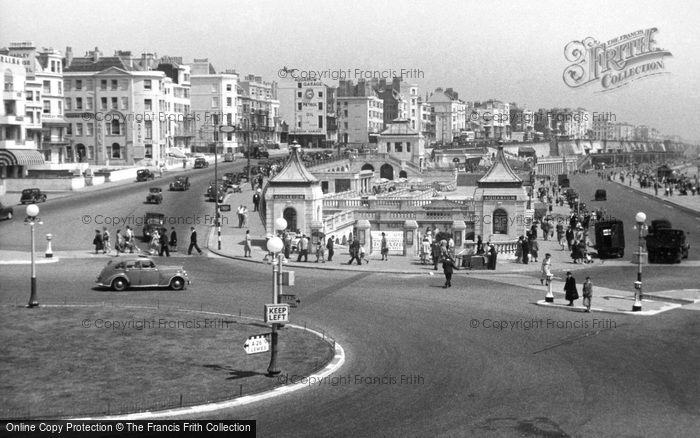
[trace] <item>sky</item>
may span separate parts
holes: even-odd
[[[583,2],[543,1],[430,1],[408,0],[391,2],[382,0],[322,1],[215,0],[194,2],[177,0],[98,2],[92,0],[38,1],[0,0],[0,47],[15,41],[34,41],[37,46],[64,50],[69,45],[78,57],[97,46],[106,57],[118,49],[182,57],[185,62],[207,57],[218,71],[234,69],[242,75],[252,73],[282,83],[279,72],[282,67],[324,72],[327,85],[335,85],[341,70],[351,79],[357,79],[356,72],[364,76],[389,70],[413,72],[404,79],[419,84],[422,96],[438,87],[454,89],[464,101],[503,100],[533,109],[559,107],[584,108],[591,112],[612,114],[615,121],[655,127],[664,134],[680,135],[687,142],[700,143],[700,73],[700,1],[607,1],[591,0]],[[613,91],[601,92],[600,81],[573,89],[564,83],[563,72],[570,64],[563,51],[568,43],[590,37],[602,42],[649,27],[658,29],[654,36],[656,46],[672,53],[664,58],[664,74],[639,79]]]

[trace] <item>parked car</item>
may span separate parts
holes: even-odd
[[[39,188],[30,188],[22,190],[21,198],[20,200],[21,204],[32,204],[40,202],[45,202],[47,197],[45,193],[42,193]]]
[[[144,218],[143,235],[143,239],[146,241],[150,240],[151,235],[153,231],[159,229],[163,228],[165,221],[165,215],[160,213],[151,212],[147,212]]]
[[[162,189],[158,187],[151,187],[147,196],[146,201],[148,203],[154,203],[159,204],[163,201]]]
[[[218,181],[218,189],[216,188],[214,180],[208,185],[206,196],[208,201],[215,201],[218,193],[218,201],[220,204],[223,200],[227,192],[227,187],[223,181]]]
[[[189,190],[190,186],[189,177],[185,176],[178,176],[174,181],[170,183],[169,188],[169,190],[174,191],[184,191]]]
[[[233,162],[234,160],[234,154],[232,153],[225,153],[224,156],[224,162]]]
[[[200,157],[201,158],[196,158],[194,164],[194,168],[205,168],[209,166],[209,165],[208,161],[204,158]]]
[[[118,260],[110,260],[100,273],[97,278],[96,282],[98,286],[111,288],[116,291],[122,291],[130,287],[169,287],[174,290],[181,290],[185,288],[187,284],[190,284],[190,280],[183,266],[158,266],[149,257],[129,257],[129,258]]]
[[[9,220],[13,218],[13,208],[9,206],[4,205],[0,202],[0,219],[5,219]]]
[[[688,258],[690,245],[687,241],[686,234],[683,230],[677,229],[673,229],[670,221],[664,218],[652,220],[645,238],[649,263],[680,263],[682,259]]]
[[[149,169],[139,169],[137,172],[137,176],[136,178],[137,182],[141,182],[155,179],[155,174]]]
[[[595,247],[598,253],[599,258],[624,257],[624,250],[625,246],[623,221],[614,219],[613,220],[601,221],[595,223]]]
[[[607,199],[607,195],[606,190],[602,189],[597,189],[594,196],[595,201],[606,201]]]
[[[648,254],[648,259],[649,263],[681,263],[681,259],[688,258],[690,246],[686,238],[686,234],[683,230],[666,228],[657,229],[653,234],[649,234],[645,237]]]

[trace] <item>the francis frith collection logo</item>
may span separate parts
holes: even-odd
[[[659,48],[654,38],[658,28],[650,28],[623,35],[605,42],[599,42],[590,36],[581,41],[573,41],[567,44],[564,51],[566,60],[573,63],[564,70],[563,79],[568,87],[576,88],[594,83],[599,83],[601,88],[600,92],[608,91],[619,88],[639,79],[655,75],[668,73],[664,61],[664,57],[672,55],[669,51]]]

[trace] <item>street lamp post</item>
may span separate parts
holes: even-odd
[[[282,274],[282,259],[283,255],[281,252],[283,248],[283,241],[277,236],[272,236],[267,243],[267,250],[274,255],[272,263],[273,271],[273,281],[272,294],[273,304],[278,304],[279,290],[281,286]],[[278,334],[277,332],[278,324],[273,322],[271,335],[270,348],[271,353],[270,362],[267,371],[269,376],[276,376],[281,372],[277,364]],[[283,220],[286,229],[286,221],[281,218],[275,221],[275,225],[280,224]]]
[[[642,310],[642,261],[643,249],[642,244],[643,230],[645,227],[646,214],[642,212],[638,212],[635,217],[635,221],[637,222],[638,234],[638,265],[637,280],[634,284],[635,290],[635,301],[632,310],[634,312]]]
[[[31,278],[30,285],[31,289],[30,298],[27,308],[31,308],[39,306],[37,298],[36,272],[35,259],[35,224],[42,224],[41,220],[37,217],[39,213],[39,207],[34,204],[29,204],[26,209],[26,214],[25,223],[30,224],[31,236]]]

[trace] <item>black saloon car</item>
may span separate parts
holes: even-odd
[[[136,180],[139,182],[151,180],[155,180],[155,175],[151,170],[147,169],[141,169],[137,171],[137,176]]]
[[[146,202],[149,203],[154,203],[159,204],[162,202],[163,198],[162,193],[162,189],[158,187],[151,187],[147,196]]]
[[[22,190],[21,198],[20,200],[21,204],[32,204],[40,202],[45,202],[47,197],[45,193],[42,193],[39,188],[30,188]]]
[[[194,167],[195,169],[200,168],[205,168],[209,166],[209,165],[208,161],[204,158],[199,157],[201,158],[195,158]]]
[[[179,176],[177,177],[176,177],[175,181],[171,182],[169,188],[172,191],[184,191],[189,189],[190,187],[189,177],[185,176]]]

